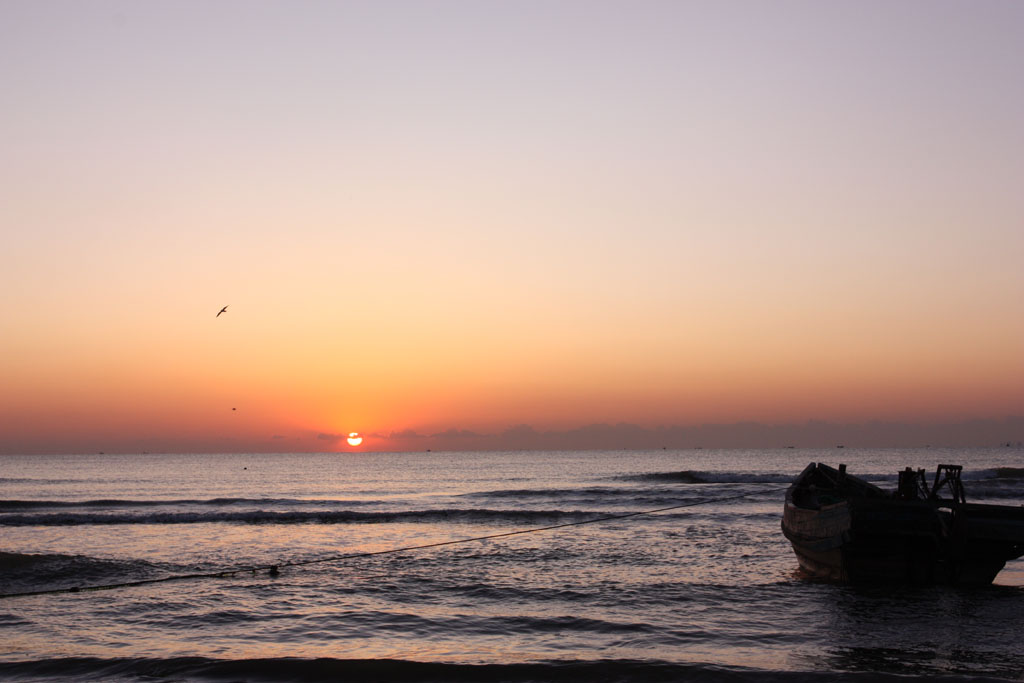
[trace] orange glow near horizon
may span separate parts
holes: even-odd
[[[875,420],[924,421],[996,417],[1017,414],[1024,405],[1024,362],[1009,343],[951,334],[931,340],[931,328],[893,330],[892,321],[857,320],[853,330],[818,329],[817,322],[790,315],[771,325],[763,311],[746,322],[689,319],[684,327],[644,325],[642,318],[619,328],[603,329],[603,323],[580,318],[572,329],[561,329],[541,308],[509,325],[473,327],[440,317],[425,335],[365,316],[356,335],[342,325],[325,325],[316,319],[326,302],[312,302],[305,317],[293,317],[291,329],[304,331],[286,337],[270,323],[280,309],[252,313],[238,304],[213,327],[201,319],[176,326],[144,313],[133,319],[156,329],[142,338],[124,320],[116,334],[74,347],[55,343],[20,354],[21,364],[5,361],[6,388],[0,398],[4,433],[28,441],[34,433],[100,439],[160,437],[205,443],[265,441],[287,447],[298,435],[345,432],[343,425],[362,424],[366,434],[388,434],[409,429],[426,434],[457,428],[491,433],[522,422],[543,429],[564,429],[597,422],[630,422],[645,426],[736,422],[797,423],[812,419],[846,422]]]

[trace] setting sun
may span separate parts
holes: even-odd
[[[350,446],[358,446],[362,443],[363,439],[357,432],[350,432],[347,438],[347,441]]]

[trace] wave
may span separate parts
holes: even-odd
[[[38,514],[0,514],[0,526],[59,526],[92,525],[228,523],[255,524],[316,524],[387,523],[431,523],[446,522],[487,524],[491,523],[554,524],[596,518],[612,514],[607,511],[555,510],[438,509],[434,510],[411,510],[391,512],[364,512],[352,510],[322,511],[276,511],[258,510],[231,512],[175,512],[140,514],[66,513]]]
[[[154,500],[102,499],[78,501],[32,500],[0,500],[0,514],[11,511],[26,510],[74,508],[104,508],[108,509],[140,507],[207,506],[212,507],[254,505],[265,506],[309,506],[372,505],[377,501],[300,499],[280,498],[245,498],[223,497],[209,499]]]
[[[995,479],[1017,480],[1024,479],[1024,467],[1012,467],[1004,466],[989,468],[969,469],[965,466],[960,477],[965,481],[977,481]],[[872,481],[887,481],[896,482],[899,474],[899,469],[880,473],[866,473],[854,471],[851,467],[849,473],[860,478]],[[934,480],[936,469],[935,465],[922,467],[911,467],[915,470],[920,469],[924,470],[926,480],[930,483]]]
[[[47,485],[62,484],[95,483],[107,483],[107,480],[100,478],[76,478],[72,479],[62,478],[17,478],[19,477],[10,478],[0,477],[0,485],[7,484],[28,484],[26,483]]]
[[[128,565],[144,565],[148,567],[155,566],[147,562],[139,560],[126,561],[105,559],[80,555],[72,555],[56,553],[21,553],[0,551],[0,571],[25,571],[36,572],[49,567],[73,564],[108,567],[114,565],[121,567]]]
[[[677,472],[661,472],[630,475],[619,477],[620,480],[645,482],[649,481],[660,482],[689,483],[709,483],[707,479],[701,474],[689,471],[679,471]]]
[[[561,505],[588,506],[627,505],[632,508],[658,507],[702,501],[717,496],[704,489],[699,491],[691,490],[685,493],[678,487],[666,486],[651,486],[647,487],[590,487],[575,489],[520,489],[500,490],[463,494],[460,498],[495,500],[493,501],[512,500],[519,501],[545,499],[555,501]],[[750,493],[750,498],[755,498],[762,493],[755,491]]]
[[[115,658],[69,657],[36,661],[0,662],[0,677],[14,679],[59,679],[64,678],[118,680],[199,680],[220,681],[251,680],[299,680],[303,681],[372,680],[429,682],[434,681],[461,681],[477,683],[525,683],[534,681],[571,682],[589,680],[611,683],[631,681],[715,681],[789,683],[861,682],[867,679],[864,672],[846,671],[801,671],[771,670],[647,659],[552,660],[510,663],[457,663],[383,659],[292,658],[288,657],[232,660],[202,657],[152,658]],[[1013,679],[939,674],[928,676],[928,680],[950,683],[984,680],[991,683]],[[888,683],[903,683],[916,678],[904,674],[871,672],[870,680]]]
[[[583,487],[579,488],[546,488],[524,489],[501,489],[489,491],[480,491],[464,494],[460,497],[471,498],[508,498],[513,499],[536,498],[551,498],[568,496],[579,497],[584,496],[597,497],[621,495],[632,495],[636,493],[635,489],[608,487]]]
[[[615,477],[621,481],[654,482],[664,482],[694,484],[728,484],[741,483],[764,484],[776,484],[789,483],[794,479],[795,474],[755,472],[716,472],[690,471],[653,472]]]
[[[1024,501],[1024,492],[1017,490],[1012,491],[988,489],[978,490],[969,488],[966,492],[966,498],[968,503],[1003,505],[1012,505],[1017,501]]]
[[[31,570],[33,565],[46,558],[52,556],[30,554],[12,553],[0,551],[0,572],[22,570]]]
[[[114,579],[121,581],[152,577],[157,572],[177,569],[172,567],[162,567],[143,560],[125,560],[107,559],[78,555],[52,554],[33,554],[0,552],[0,583],[3,587],[3,593],[15,593],[23,590],[30,591],[102,582]]]

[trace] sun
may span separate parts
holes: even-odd
[[[357,432],[350,432],[347,438],[347,441],[350,446],[358,446],[362,443],[363,439]]]

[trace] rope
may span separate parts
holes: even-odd
[[[761,494],[784,490],[786,486],[775,489],[765,490],[680,504],[666,507],[600,517],[579,521],[492,534],[474,537],[373,551],[355,553],[304,560],[299,560],[275,564],[223,569],[215,571],[173,575],[157,578],[108,584],[0,594],[0,599],[79,592],[108,590],[177,581],[230,577],[242,573],[268,572],[273,576],[278,575],[280,568],[296,567],[366,558],[374,556],[401,553],[528,534],[655,514],[690,507],[739,499]]]

